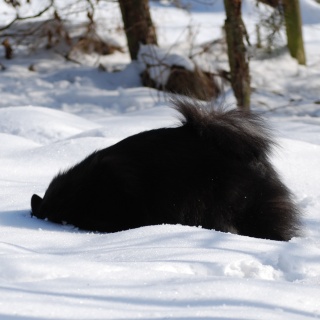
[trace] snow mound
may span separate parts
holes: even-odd
[[[83,131],[92,129],[98,127],[98,125],[80,117],[56,110],[41,107],[27,106],[21,106],[23,107],[5,108],[0,108],[0,132],[20,136],[38,143],[45,144],[77,134]]]
[[[9,134],[4,133],[0,133],[0,151],[7,155],[16,151],[18,151],[30,149],[39,146],[39,144],[35,142],[25,138]]]

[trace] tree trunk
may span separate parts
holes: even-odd
[[[301,14],[300,13],[299,0],[282,0],[283,12],[285,20],[287,37],[288,47],[290,53],[293,58],[297,59],[298,63],[304,65],[306,64],[306,60],[303,41],[302,30]]]
[[[241,0],[224,0],[224,2],[226,13],[225,27],[228,50],[228,54],[231,76],[231,84],[237,101],[238,107],[248,110],[250,109],[250,79],[248,58],[243,40],[245,33],[245,29],[241,14]]]
[[[132,61],[137,59],[140,43],[145,44],[157,44],[157,40],[155,28],[152,21],[150,13],[148,0],[119,0],[119,3],[122,15],[129,50]]]

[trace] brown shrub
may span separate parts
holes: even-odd
[[[185,95],[194,98],[202,100],[210,100],[218,97],[222,90],[215,77],[214,74],[208,72],[202,71],[199,67],[195,67],[194,71],[188,70],[181,66],[176,65],[172,65],[170,69],[170,74],[167,81],[165,85],[161,85],[151,78],[148,69],[144,70],[141,76],[142,82],[144,86],[150,87],[174,93]]]

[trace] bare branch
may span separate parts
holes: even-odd
[[[13,19],[10,23],[5,26],[0,28],[0,32],[7,29],[11,27],[15,22],[20,21],[26,20],[39,17],[42,15],[52,7],[54,3],[54,0],[51,0],[49,5],[43,9],[43,10],[36,14],[31,16],[22,17],[17,14],[15,19]]]
[[[15,0],[5,0],[6,3],[12,5],[13,7],[17,7],[21,5],[19,1]]]

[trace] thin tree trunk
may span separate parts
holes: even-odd
[[[224,2],[226,13],[225,27],[228,49],[228,55],[231,74],[231,84],[239,107],[249,111],[250,105],[250,79],[248,58],[243,40],[245,33],[245,29],[241,14],[241,0],[224,0]]]
[[[306,64],[306,60],[303,41],[302,28],[301,15],[300,11],[299,0],[282,0],[283,10],[285,20],[287,37],[288,47],[290,53],[293,58],[297,59],[298,63],[304,65]]]
[[[138,53],[140,44],[157,44],[157,40],[155,28],[152,21],[150,13],[148,0],[119,0],[119,3],[122,15],[129,50],[130,54],[132,60],[136,60]]]

